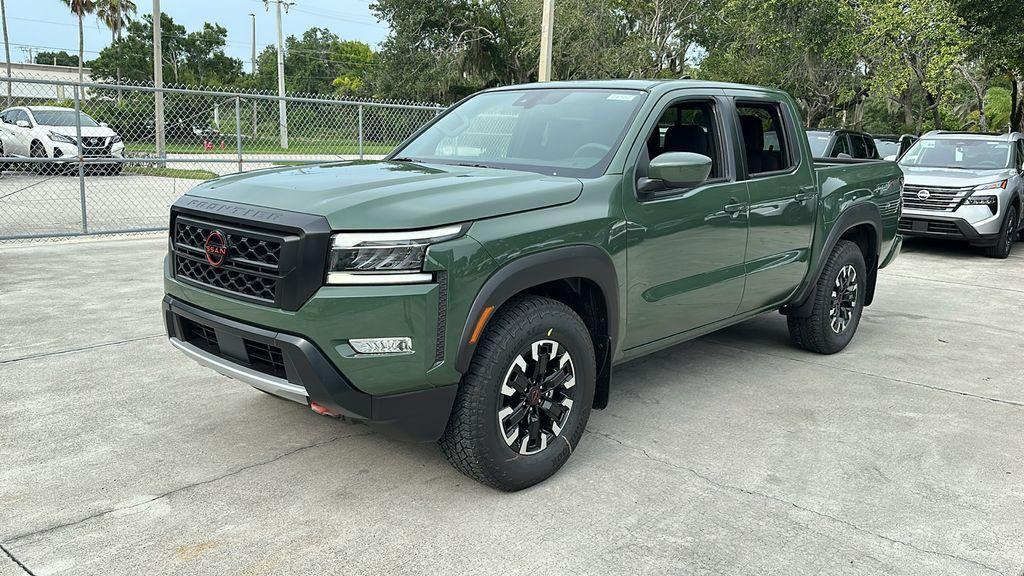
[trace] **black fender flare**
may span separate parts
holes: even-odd
[[[784,314],[797,317],[808,317],[813,307],[812,293],[818,279],[821,275],[828,258],[842,236],[852,228],[868,223],[874,229],[876,254],[866,255],[868,270],[865,305],[869,304],[873,298],[883,236],[883,229],[881,213],[877,205],[869,202],[863,202],[852,206],[843,211],[835,221],[822,247],[819,258],[812,273],[802,287],[782,310]]]
[[[530,288],[553,281],[574,278],[583,278],[593,281],[603,292],[606,310],[610,354],[616,341],[619,317],[618,280],[615,267],[609,255],[603,249],[590,245],[572,245],[530,254],[516,259],[499,268],[482,286],[472,304],[461,334],[454,368],[463,375],[468,369],[476,347],[470,340],[477,323],[485,309],[492,306],[497,310],[512,296]],[[602,359],[598,358],[598,370],[601,370]]]

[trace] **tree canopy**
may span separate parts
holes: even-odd
[[[553,69],[554,79],[611,78],[694,78],[748,83],[782,88],[796,97],[808,126],[858,128],[878,132],[920,132],[935,128],[989,130],[1024,129],[1024,35],[1016,31],[1024,17],[1020,0],[556,0]],[[483,88],[537,80],[541,2],[537,0],[375,0],[369,7],[391,32],[375,50],[365,43],[343,39],[327,28],[315,27],[285,39],[285,81],[288,92],[451,102]],[[259,55],[255,74],[242,73],[242,61],[225,55],[226,29],[210,22],[191,32],[164,14],[161,19],[165,82],[277,90],[276,47],[270,44]],[[96,78],[144,82],[152,77],[151,18],[124,21],[112,44],[90,63]],[[45,57],[76,65],[74,55],[45,53]]]

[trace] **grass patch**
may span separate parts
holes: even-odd
[[[207,180],[217,178],[218,174],[206,170],[192,169],[182,169],[153,166],[144,166],[124,165],[123,172],[143,175],[198,180]]]

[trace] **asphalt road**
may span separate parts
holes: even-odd
[[[359,425],[339,423],[214,374],[186,360],[164,341],[159,313],[163,237],[0,247],[0,544],[0,575],[93,574],[563,574],[1020,575],[1024,566],[1024,367],[1024,245],[1007,261],[994,261],[953,245],[913,242],[881,278],[875,305],[867,310],[855,341],[841,354],[825,358],[789,347],[783,318],[772,313],[622,367],[615,374],[611,407],[594,413],[582,442],[559,475],[520,494],[504,494],[480,486],[451,470],[434,445],[411,445],[388,440]]]

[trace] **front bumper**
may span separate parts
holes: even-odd
[[[272,331],[211,313],[166,295],[162,307],[170,343],[195,361],[222,374],[283,398],[307,405],[314,402],[341,416],[372,425],[391,436],[406,440],[428,442],[439,438],[447,423],[458,387],[454,384],[389,395],[370,395],[356,388],[313,343],[299,336]]]
[[[117,142],[98,147],[84,147],[82,157],[88,160],[119,159],[124,158],[124,146],[123,142]],[[53,149],[50,156],[54,158],[71,159],[77,159],[79,154],[78,145],[69,143],[50,141]]]
[[[990,222],[989,218],[981,222],[985,225],[978,226],[959,216],[926,211],[913,211],[905,210],[899,222],[899,233],[905,236],[912,236],[966,241],[975,246],[990,246],[996,243],[999,235],[997,226],[995,232],[988,232]],[[988,207],[980,207],[987,211]],[[995,216],[991,220],[999,220]]]

